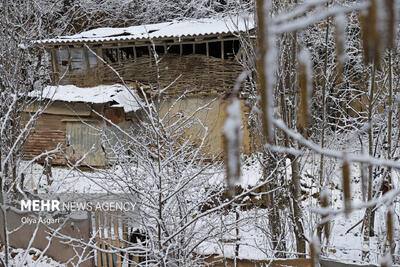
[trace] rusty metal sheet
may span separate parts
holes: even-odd
[[[89,153],[85,158],[85,163],[92,166],[105,166],[106,162],[105,155],[101,146],[101,138],[102,130],[104,126],[104,122],[67,122],[66,129],[66,136],[70,146],[69,146],[67,150],[67,154],[71,161],[76,161],[82,158],[85,154],[89,152]]]

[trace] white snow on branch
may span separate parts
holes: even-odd
[[[240,178],[240,146],[242,139],[242,132],[241,128],[242,124],[241,117],[241,108],[239,100],[236,98],[232,98],[232,102],[226,109],[227,113],[227,117],[224,124],[223,128],[223,132],[226,140],[227,165],[229,180],[229,187],[233,186]]]

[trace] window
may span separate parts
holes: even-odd
[[[215,57],[217,58],[221,58],[221,42],[219,41],[215,42],[209,42],[209,56]]]
[[[88,56],[89,68],[96,68],[97,66],[97,60],[98,60],[97,56],[90,51],[88,51]]]
[[[182,47],[182,55],[186,55],[193,54],[193,44],[184,44]]]
[[[71,64],[71,71],[74,72],[81,72],[85,70],[86,69],[85,65],[86,66],[85,60],[84,53],[83,49],[77,48],[72,48],[71,50],[70,48]]]
[[[207,54],[206,47],[206,43],[202,43],[198,44],[195,44],[195,54],[207,55],[205,54]]]
[[[122,61],[126,61],[134,58],[134,52],[133,47],[129,47],[125,48],[120,48],[120,60]]]
[[[67,49],[60,49],[56,50],[56,60],[57,64],[65,68],[68,66],[68,53]]]
[[[106,61],[110,63],[114,63],[118,62],[118,49],[103,49],[103,56]]]
[[[147,46],[138,46],[140,47],[136,47],[137,58],[138,57],[140,57],[149,55],[149,50]]]
[[[167,49],[168,54],[171,54],[180,55],[180,46],[178,45],[171,45],[173,46],[169,46]]]

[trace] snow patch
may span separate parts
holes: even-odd
[[[47,86],[42,90],[35,90],[29,94],[30,97],[50,99],[54,101],[78,102],[93,103],[99,103],[116,102],[118,103],[117,107],[123,107],[125,112],[137,111],[144,106],[140,98],[132,87],[128,87],[118,84],[112,85],[101,85],[93,87],[83,88],[71,85]]]

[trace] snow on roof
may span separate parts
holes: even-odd
[[[123,107],[125,112],[137,111],[144,106],[140,98],[131,87],[126,88],[125,86],[118,84],[112,85],[103,85],[86,88],[82,88],[71,85],[47,86],[41,91],[32,91],[29,96],[32,97],[50,99],[54,101],[78,102],[93,103],[100,103],[117,102],[117,104],[112,107]]]
[[[204,35],[221,34],[243,31],[254,28],[254,21],[253,16],[243,15],[241,16],[218,18],[208,18],[192,20],[167,22],[161,23],[127,27],[123,28],[100,28],[87,31],[70,36],[66,36],[50,39],[38,41],[38,43],[48,44],[55,43],[69,43],[80,42],[91,43],[109,41],[115,41],[164,38],[171,38],[192,37]]]

